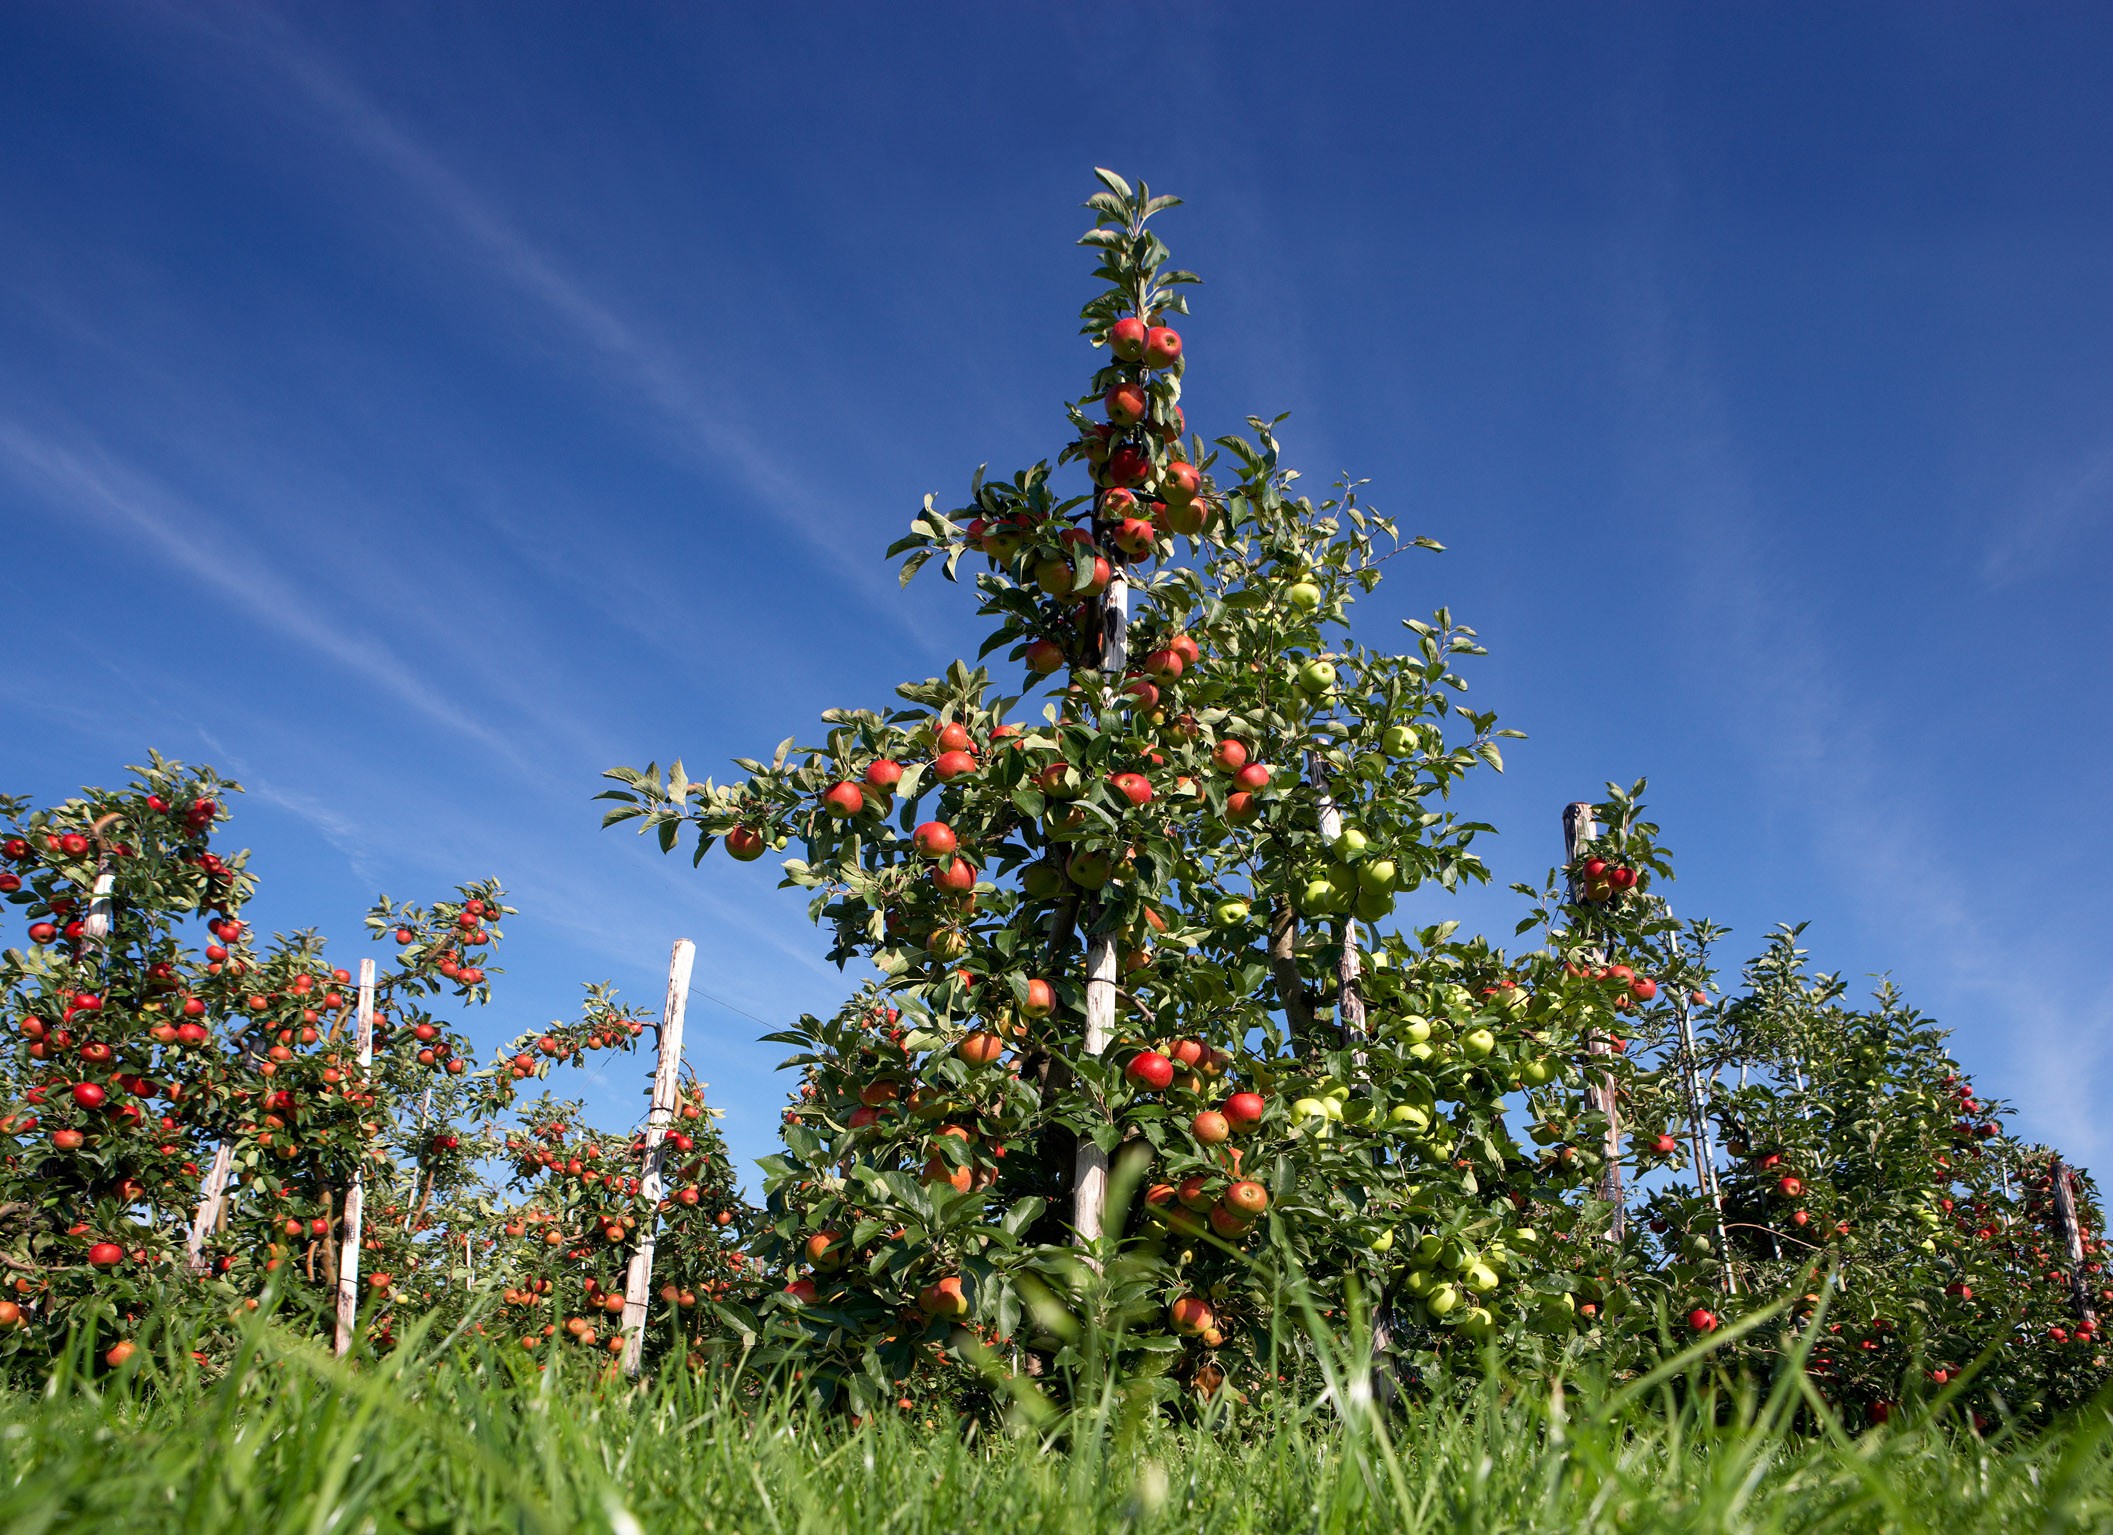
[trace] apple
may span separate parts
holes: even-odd
[[[1113,859],[1105,852],[1093,849],[1079,849],[1072,854],[1065,864],[1066,875],[1074,883],[1086,889],[1100,889],[1109,883],[1114,873]]]
[[[74,1085],[71,1091],[71,1095],[75,1103],[83,1109],[94,1109],[100,1107],[105,1103],[107,1096],[106,1090],[98,1084],[91,1082],[82,1082]]]
[[[1215,1110],[1203,1110],[1193,1117],[1191,1126],[1192,1132],[1197,1140],[1207,1145],[1215,1145],[1225,1142],[1232,1133],[1231,1125],[1225,1114]]]
[[[1171,327],[1153,326],[1148,329],[1142,360],[1146,368],[1161,369],[1169,367],[1181,358],[1182,350],[1181,338]]]
[[[1608,866],[1605,860],[1598,858],[1591,858],[1584,864],[1582,872],[1587,880],[1599,880],[1607,874]]]
[[[957,849],[957,840],[954,832],[945,822],[931,821],[918,825],[913,834],[913,844],[917,852],[926,858],[935,860],[950,857]]]
[[[902,779],[904,770],[900,763],[883,757],[875,761],[867,767],[863,776],[866,785],[883,794],[891,794]]]
[[[846,781],[840,781],[831,787],[824,796],[824,805],[830,814],[840,819],[847,819],[861,813],[865,808],[866,803],[864,794],[859,785]]]
[[[1332,663],[1325,660],[1316,659],[1307,662],[1299,671],[1297,678],[1299,688],[1310,696],[1318,696],[1326,693],[1334,687],[1336,680],[1336,670]]]
[[[1138,677],[1126,683],[1123,690],[1132,700],[1137,709],[1148,712],[1157,708],[1160,701],[1160,690],[1154,683]]]
[[[1631,983],[1630,989],[1633,996],[1639,1001],[1648,1002],[1656,998],[1659,984],[1653,979],[1645,977],[1637,979]]]
[[[1200,497],[1191,502],[1168,502],[1161,519],[1168,533],[1192,537],[1200,536],[1208,524],[1211,513],[1211,505]]]
[[[847,1256],[845,1240],[842,1233],[832,1230],[824,1230],[807,1237],[803,1250],[807,1259],[817,1271],[828,1272],[841,1268]]]
[[[1654,1137],[1651,1143],[1652,1152],[1659,1156],[1669,1156],[1677,1150],[1677,1140],[1670,1134],[1662,1132]]]
[[[1024,870],[1021,877],[1023,889],[1030,898],[1040,900],[1052,899],[1062,890],[1064,881],[1061,872],[1053,865],[1047,862],[1037,862]]]
[[[1706,1334],[1715,1330],[1719,1324],[1719,1319],[1713,1312],[1704,1307],[1697,1307],[1689,1313],[1686,1320],[1690,1329],[1697,1334]]]
[[[1065,663],[1064,649],[1054,641],[1045,638],[1032,641],[1024,648],[1023,659],[1030,670],[1040,675],[1049,675],[1061,669]]]
[[[1235,824],[1243,824],[1258,817],[1263,807],[1260,801],[1252,794],[1244,790],[1234,792],[1226,797],[1225,818]]]
[[[1794,1198],[1799,1196],[1803,1191],[1804,1186],[1798,1177],[1786,1175],[1778,1180],[1777,1186],[1781,1194],[1787,1198]]]
[[[1158,1051],[1145,1050],[1132,1057],[1124,1069],[1124,1076],[1133,1086],[1144,1090],[1159,1091],[1166,1089],[1172,1082],[1174,1075],[1174,1063]]]
[[[974,756],[966,750],[949,750],[941,753],[933,760],[933,775],[943,783],[952,783],[975,773],[978,765]]]
[[[932,870],[932,879],[935,887],[952,894],[963,894],[973,891],[977,880],[977,871],[966,859],[956,856],[935,864]]]
[[[125,1256],[124,1250],[119,1244],[108,1242],[99,1242],[91,1245],[87,1252],[87,1261],[94,1267],[106,1269],[113,1267],[122,1262]]]
[[[1163,682],[1178,679],[1185,671],[1185,662],[1181,653],[1169,646],[1147,652],[1139,665],[1145,674]]]
[[[1075,584],[1075,573],[1069,559],[1052,557],[1041,561],[1034,567],[1033,578],[1038,588],[1051,597],[1069,596],[1073,591]]]
[[[1113,449],[1102,468],[1102,484],[1119,487],[1135,487],[1144,483],[1151,473],[1152,464],[1149,456],[1139,448],[1124,446]]]
[[[1311,581],[1301,580],[1290,585],[1285,592],[1286,599],[1294,609],[1301,612],[1310,613],[1318,609],[1322,596],[1320,587]]]
[[[1260,1094],[1250,1091],[1243,1091],[1229,1096],[1222,1105],[1222,1111],[1230,1126],[1237,1133],[1252,1130],[1262,1119],[1266,1110],[1266,1102]]]
[[[969,1064],[979,1066],[988,1065],[998,1060],[1005,1050],[1004,1042],[997,1034],[981,1031],[968,1034],[956,1045],[956,1054]]]
[[[1407,756],[1420,747],[1420,733],[1414,725],[1398,724],[1386,728],[1381,737],[1381,750],[1390,756]]]
[[[1177,1299],[1168,1309],[1169,1322],[1175,1332],[1190,1336],[1198,1336],[1214,1324],[1215,1318],[1210,1306],[1202,1297],[1191,1294]]]
[[[968,1314],[969,1304],[964,1292],[962,1279],[957,1276],[948,1276],[920,1290],[917,1302],[920,1310],[933,1317],[961,1318]]]
[[[1025,986],[1026,995],[1020,1009],[1029,1018],[1045,1018],[1053,1014],[1056,1004],[1056,995],[1050,983],[1040,979],[1029,979]]]
[[[1149,409],[1149,400],[1143,385],[1132,381],[1120,381],[1109,386],[1103,396],[1103,404],[1108,417],[1113,424],[1123,427],[1134,426],[1145,418]]]
[[[1251,1180],[1242,1180],[1231,1185],[1223,1196],[1227,1205],[1244,1217],[1251,1219],[1258,1217],[1266,1211],[1270,1197],[1262,1184]]]
[[[1213,912],[1214,920],[1219,927],[1234,927],[1242,925],[1247,921],[1250,913],[1250,907],[1247,901],[1235,898],[1230,898],[1217,904]]]
[[[1237,788],[1253,792],[1259,791],[1269,786],[1272,772],[1268,766],[1255,762],[1249,762],[1234,773],[1234,782]]]
[[[1366,862],[1357,869],[1357,884],[1361,890],[1368,893],[1381,894],[1392,892],[1398,884],[1398,869],[1393,860],[1381,858]]]
[[[1249,754],[1244,744],[1234,739],[1226,739],[1219,743],[1213,753],[1213,761],[1221,770],[1230,774],[1236,774],[1247,765]]]
[[[1154,793],[1149,780],[1142,774],[1133,771],[1115,774],[1110,782],[1133,807],[1141,807],[1151,802]]]
[[[1161,477],[1161,490],[1169,506],[1193,502],[1201,490],[1202,482],[1200,473],[1195,466],[1183,461],[1175,461],[1168,465]]]
[[[761,834],[751,828],[737,826],[727,833],[724,841],[729,854],[738,861],[748,862],[758,859],[766,849],[766,843]],[[186,1011],[191,1005],[187,1001]],[[204,1007],[200,1004],[201,1013]]]
[[[1108,343],[1115,356],[1126,362],[1137,362],[1144,356],[1147,344],[1148,328],[1143,318],[1133,315],[1118,319],[1108,330]]]

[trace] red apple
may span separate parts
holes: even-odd
[[[1213,753],[1213,761],[1222,770],[1228,773],[1238,773],[1247,763],[1249,754],[1244,744],[1235,739],[1227,739],[1220,742]]]
[[[1169,367],[1182,356],[1182,344],[1180,336],[1171,327],[1154,326],[1148,329],[1142,361],[1147,368],[1161,369]]]
[[[1029,669],[1040,675],[1049,675],[1061,669],[1065,663],[1065,655],[1061,646],[1049,639],[1036,639],[1027,645],[1024,652],[1024,659]]]
[[[730,855],[739,861],[753,861],[761,856],[766,848],[765,840],[756,830],[746,827],[735,827],[726,834],[725,845]]]
[[[1260,1094],[1248,1091],[1233,1094],[1226,1099],[1222,1107],[1225,1116],[1234,1130],[1243,1132],[1252,1129],[1259,1124],[1266,1110],[1266,1102]]]
[[[1103,395],[1103,404],[1109,419],[1113,424],[1123,427],[1133,426],[1144,419],[1149,409],[1148,397],[1143,386],[1135,382],[1121,381],[1109,386]]]
[[[977,880],[977,872],[965,858],[954,857],[934,865],[932,872],[933,883],[941,890],[956,894],[972,892]]]
[[[1156,1051],[1144,1050],[1134,1056],[1123,1070],[1126,1078],[1134,1087],[1154,1091],[1164,1090],[1172,1083],[1175,1067],[1170,1059]]]
[[[927,858],[936,860],[949,857],[956,851],[957,841],[954,831],[945,823],[934,820],[918,825],[913,833],[913,844],[917,852]]]
[[[1142,318],[1132,315],[1118,319],[1110,328],[1107,340],[1115,356],[1125,362],[1137,362],[1144,356],[1148,337],[1148,328]]]
[[[1054,1012],[1056,1004],[1056,995],[1050,983],[1040,979],[1031,979],[1026,982],[1026,998],[1020,1010],[1029,1018],[1046,1018]]]
[[[1113,785],[1133,807],[1143,807],[1153,799],[1153,789],[1145,775],[1135,772],[1125,772],[1114,775],[1111,781]]]
[[[840,819],[847,819],[862,812],[865,807],[865,796],[859,785],[846,781],[839,781],[824,794],[824,805],[830,814]]]
[[[1161,478],[1161,491],[1170,506],[1192,502],[1201,491],[1201,474],[1194,465],[1181,461],[1176,461],[1168,465]]]
[[[944,783],[951,783],[974,774],[977,769],[976,758],[967,750],[950,750],[941,752],[935,759],[933,765],[934,776]]]
[[[1191,1130],[1197,1140],[1207,1145],[1215,1145],[1226,1141],[1232,1133],[1230,1124],[1225,1114],[1215,1110],[1203,1110],[1193,1117]]]

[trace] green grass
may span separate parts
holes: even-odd
[[[1678,1370],[1618,1390],[1481,1385],[1463,1406],[1338,1413],[1327,1399],[1261,1416],[1234,1410],[1186,1427],[1106,1401],[1057,1425],[1059,1439],[964,1436],[952,1425],[895,1417],[854,1430],[772,1396],[678,1375],[640,1388],[555,1371],[540,1378],[523,1357],[436,1344],[353,1369],[259,1327],[250,1359],[217,1381],[185,1383],[186,1369],[158,1360],[97,1381],[68,1365],[45,1393],[0,1396],[0,1531],[198,1531],[203,1535],[420,1530],[789,1532],[856,1531],[863,1535],[1110,1531],[1697,1531],[2051,1532],[2113,1529],[2113,1458],[2104,1408],[2034,1438],[1982,1440],[1927,1418],[1852,1437],[1812,1419],[1789,1379],[1770,1396],[1709,1395]]]

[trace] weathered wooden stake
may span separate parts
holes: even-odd
[[[201,1198],[186,1239],[187,1266],[193,1274],[203,1274],[207,1267],[203,1249],[210,1235],[221,1224],[227,1185],[232,1172],[233,1142],[231,1138],[222,1138],[218,1144],[201,1189]]]
[[[1361,960],[1357,922],[1354,912],[1343,920],[1337,974],[1337,1026],[1342,1045],[1349,1049],[1366,1031],[1366,1011],[1361,992]],[[1328,789],[1326,773],[1317,753],[1307,753],[1307,781],[1321,791],[1318,807],[1318,825],[1324,844],[1332,844],[1342,836],[1342,816]],[[1360,1052],[1356,1064],[1365,1064]]]
[[[686,1004],[696,949],[693,941],[679,938],[673,946],[646,1132],[641,1195],[647,1207],[638,1243],[628,1266],[623,1313],[624,1344],[622,1360],[625,1373],[636,1376],[640,1369],[663,1182],[666,1135],[675,1113],[679,1089]]]
[[[1588,1098],[1605,1117],[1606,1125],[1603,1149],[1604,1166],[1600,1195],[1612,1208],[1610,1237],[1620,1242],[1626,1230],[1621,1164],[1620,1121],[1613,1073],[1601,1072],[1599,1087],[1587,1089]],[[1574,866],[1582,847],[1599,834],[1593,806],[1587,802],[1574,802],[1565,806],[1562,818],[1566,869]],[[1612,1047],[1605,1035],[1595,1034],[1588,1042],[1589,1054],[1611,1055]],[[1575,903],[1581,893],[1581,884],[1574,872],[1570,877],[1572,899]]]
[[[1680,1038],[1680,1059],[1689,1117],[1691,1154],[1694,1158],[1698,1186],[1711,1203],[1723,1291],[1730,1297],[1738,1294],[1736,1277],[1731,1261],[1709,1118],[1710,1092],[1699,1071],[1698,1052],[1688,996],[1684,990],[1675,1004]]]
[[[2066,1250],[2073,1305],[2078,1318],[2095,1329],[2097,1320],[2084,1270],[2085,1256],[2080,1225],[2069,1181],[2069,1172],[2058,1153],[2050,1160],[2050,1172],[2055,1210]]]
[[[365,1154],[357,1162],[345,1195],[342,1219],[341,1259],[336,1282],[336,1318],[335,1351],[340,1358],[350,1352],[358,1311],[364,1208]],[[359,1071],[357,1076],[363,1096],[367,1090],[367,1077],[372,1062],[376,991],[376,964],[372,958],[360,960],[355,1038]]]
[[[1119,935],[1104,928],[1089,934],[1086,963],[1084,1054],[1101,1057],[1113,1038],[1118,1001]],[[1103,1232],[1109,1156],[1090,1135],[1080,1135],[1075,1166],[1073,1223],[1079,1245],[1095,1242]],[[1128,663],[1128,591],[1125,573],[1118,566],[1113,573],[1103,604],[1100,668],[1109,687],[1117,686]]]

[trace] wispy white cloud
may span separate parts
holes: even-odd
[[[2008,585],[2044,574],[2090,526],[2113,518],[2113,444],[2105,444],[2065,466],[2042,483],[2028,489],[2004,517],[2000,534],[1993,540],[1982,561],[1982,577],[1991,586]]]
[[[326,620],[311,592],[300,589],[254,555],[211,514],[82,437],[63,443],[35,433],[18,420],[0,418],[0,462],[23,487],[68,515],[91,517],[131,539],[250,620],[323,655],[394,701],[524,771],[530,765],[507,739],[466,715],[459,703],[438,693],[381,640]]]
[[[454,237],[453,255],[470,258],[482,272],[531,303],[552,330],[584,355],[584,366],[568,367],[567,376],[612,387],[626,413],[643,404],[660,426],[660,439],[673,458],[688,469],[731,475],[750,499],[750,507],[774,519],[851,588],[906,628],[917,630],[916,615],[890,598],[896,589],[859,540],[841,538],[830,517],[831,502],[789,465],[780,447],[761,440],[743,420],[735,391],[726,380],[700,368],[566,269],[562,262],[336,67],[335,63],[278,19],[252,16],[235,33],[189,17],[218,40],[275,70],[351,146],[383,170]]]
[[[1682,310],[1651,239],[1636,244],[1619,280],[1629,438],[1623,447],[1633,495],[1650,516],[1661,516],[1686,556],[1683,620],[1710,658],[1716,689],[1736,704],[1719,723],[1758,767],[1775,815],[1796,817],[1828,879],[1864,911],[1868,931],[1892,947],[1901,967],[1940,980],[1968,1067],[2015,1096],[2022,1133],[2060,1143],[2072,1156],[2102,1164],[2113,1158],[2113,1143],[2091,1085],[2113,1061],[2113,989],[2068,961],[2060,934],[2021,930],[1971,897],[1958,878],[1954,838],[1958,826],[1941,786],[1922,782],[1888,754],[1872,723],[1883,711],[1854,696],[1823,613],[1802,593],[1792,552],[1770,538],[1768,507],[1742,450],[1698,327]],[[2104,467],[2077,477],[2068,506],[2080,506],[2101,474]],[[2017,550],[2036,552],[2059,530],[2051,524]],[[1829,952],[1828,934],[1810,934],[1816,957]]]

